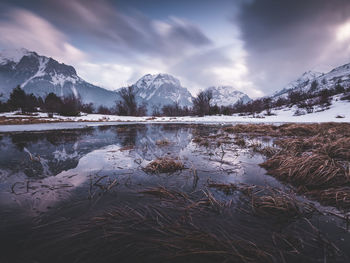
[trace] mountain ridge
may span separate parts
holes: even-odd
[[[120,97],[117,91],[108,90],[91,84],[80,77],[73,66],[64,64],[59,62],[53,58],[40,55],[36,52],[21,48],[22,49],[6,50],[0,52],[0,93],[4,94],[1,100],[7,100],[13,89],[19,84],[27,94],[33,93],[36,96],[45,97],[48,93],[52,92],[61,97],[69,95],[79,96],[84,103],[91,103],[95,104],[96,108],[101,105],[109,107],[114,107],[116,102],[120,101]],[[164,73],[146,74],[139,79],[133,84],[136,94],[136,101],[140,104],[147,104],[148,114],[151,114],[156,107],[159,111],[163,106],[176,103],[182,107],[191,107],[193,98],[192,94],[187,88],[182,86],[180,80],[170,74]],[[230,86],[209,87],[213,94],[213,105],[224,106],[232,105],[240,99],[245,103],[251,99],[245,94],[236,90]]]
[[[300,77],[286,85],[283,89],[277,91],[270,96],[274,99],[277,99],[281,97],[287,97],[289,92],[294,91],[311,92],[311,93],[319,91],[323,89],[327,89],[334,88],[337,84],[344,86],[350,86],[350,63],[346,63],[346,64],[336,67],[332,69],[327,73],[323,73],[312,71],[308,71],[302,74]]]
[[[4,51],[0,53],[0,92],[4,94],[3,99],[7,99],[13,88],[20,85],[26,93],[32,93],[37,96],[43,97],[52,92],[59,96],[64,96],[69,95],[80,96],[85,103],[93,103],[96,105],[102,105],[113,106],[118,98],[116,93],[91,84],[79,77],[74,67],[57,61],[53,58],[39,55],[35,52],[24,49],[18,49],[13,51]]]

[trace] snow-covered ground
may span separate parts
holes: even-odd
[[[85,128],[83,127],[106,125],[113,125],[125,123],[196,123],[215,124],[244,123],[272,123],[295,122],[350,122],[350,102],[342,101],[335,97],[332,104],[329,109],[323,111],[311,113],[299,116],[293,115],[298,107],[276,109],[272,110],[273,116],[265,116],[261,113],[258,117],[248,116],[241,116],[237,115],[229,116],[220,115],[199,117],[192,116],[176,117],[152,117],[148,116],[142,117],[120,116],[96,114],[91,114],[75,117],[67,117],[56,115],[52,119],[47,118],[47,113],[40,113],[36,116],[20,115],[15,112],[5,113],[1,113],[0,117],[15,118],[27,118],[29,117],[52,121],[55,123],[26,124],[20,125],[0,125],[0,132],[24,131],[39,130],[64,129]]]

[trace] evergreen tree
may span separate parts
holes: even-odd
[[[62,101],[60,97],[59,97],[54,93],[49,93],[46,97],[44,103],[44,108],[47,112],[52,113],[56,112],[60,112],[62,107]]]
[[[10,93],[10,98],[8,102],[10,109],[15,110],[21,109],[22,113],[23,112],[25,111],[26,95],[22,88],[21,88],[19,84],[15,89],[14,88],[11,94]]]

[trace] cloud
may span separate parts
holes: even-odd
[[[169,17],[168,21],[160,21],[149,18],[140,13],[135,11],[130,14],[123,12],[116,6],[105,0],[98,1],[90,0],[57,1],[49,0],[48,8],[47,12],[51,12],[51,19],[64,26],[67,26],[82,37],[90,40],[97,44],[101,44],[112,51],[126,52],[131,50],[135,53],[140,53],[148,55],[159,55],[176,56],[180,53],[185,53],[192,49],[211,44],[211,40],[194,24],[186,20],[174,17]]]
[[[187,57],[175,64],[169,67],[168,71],[173,74],[179,76],[183,83],[195,94],[199,91],[211,86],[228,85],[238,90],[240,90],[248,94],[253,97],[257,97],[262,95],[262,93],[254,87],[253,83],[249,79],[249,71],[246,65],[246,54],[240,47],[240,43],[235,43],[222,47],[222,46],[201,51]]]
[[[30,50],[34,50],[44,55],[51,56],[59,60],[69,64],[83,59],[87,56],[81,51],[68,42],[67,37],[51,24],[45,20],[29,11],[21,9],[9,9],[6,15],[0,13],[0,46],[7,48],[19,48],[24,47]]]
[[[246,64],[247,54],[243,48],[243,43],[239,38],[238,30],[235,26],[230,32],[228,20],[223,34],[218,31],[212,32],[214,27],[206,28],[203,23],[201,28],[190,20],[182,17],[178,14],[153,18],[134,10],[123,10],[111,1],[76,0],[66,1],[47,0],[44,5],[39,5],[40,1],[32,5],[33,12],[23,9],[15,8],[11,1],[7,4],[8,15],[4,12],[0,12],[0,34],[7,36],[0,40],[0,45],[23,47],[36,51],[40,54],[46,55],[74,66],[81,77],[94,84],[109,89],[114,90],[122,86],[132,84],[145,74],[149,73],[154,74],[162,72],[172,74],[180,79],[183,85],[190,89],[193,94],[210,86],[225,85],[230,85],[245,92],[254,97],[261,95],[249,78],[249,69]],[[214,36],[215,42],[208,35]]]
[[[92,62],[82,62],[76,65],[78,73],[82,78],[86,80],[90,79],[92,84],[108,89],[113,90],[126,86],[130,84],[128,80],[133,73],[134,70],[131,67],[123,65],[110,63],[101,63],[97,64]]]
[[[265,93],[270,93],[275,90],[281,89],[287,82],[296,78],[306,70],[328,70],[343,63],[349,62],[350,56],[349,49],[350,39],[344,32],[347,28],[347,23],[350,18],[350,1],[344,0],[314,0],[300,1],[288,0],[284,1],[266,0],[258,0],[243,4],[238,17],[233,20],[234,25],[238,23],[241,30],[242,38],[245,44],[244,48],[248,54],[247,63],[254,83]]]

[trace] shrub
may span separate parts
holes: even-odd
[[[110,115],[111,114],[111,110],[107,107],[101,105],[97,110],[97,113],[100,114]]]

